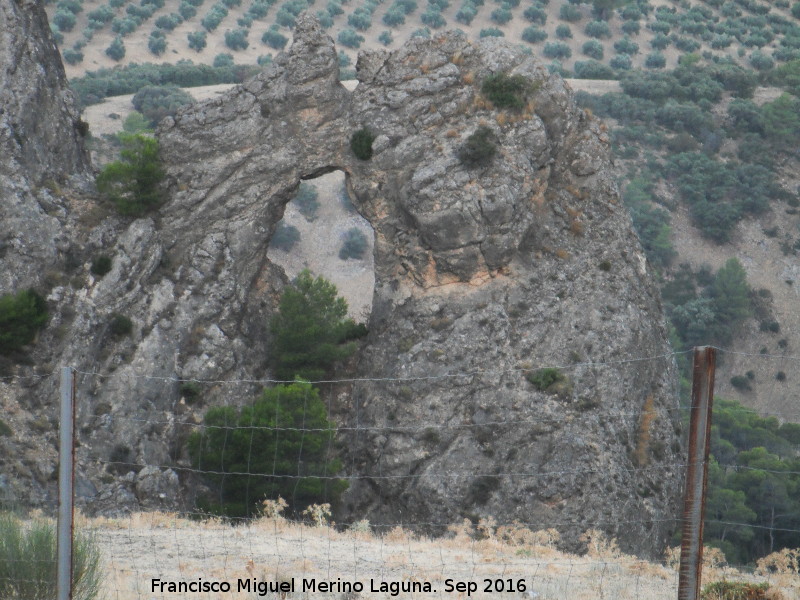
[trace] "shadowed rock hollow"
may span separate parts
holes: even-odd
[[[222,97],[187,108],[158,128],[170,199],[157,214],[131,221],[108,215],[99,222],[80,219],[82,202],[52,193],[53,215],[39,220],[64,239],[58,247],[47,237],[48,259],[31,254],[40,244],[32,238],[9,247],[0,292],[39,282],[31,265],[63,259],[68,249],[79,247],[71,281],[53,280],[48,298],[53,318],[33,351],[34,367],[16,367],[18,374],[46,375],[19,385],[0,382],[0,395],[19,438],[0,442],[7,451],[0,488],[15,503],[48,505],[56,492],[51,469],[55,436],[45,418],[54,419],[57,382],[45,376],[63,363],[78,367],[78,497],[88,511],[112,513],[131,509],[182,505],[184,478],[168,467],[189,467],[181,445],[188,427],[202,418],[203,406],[187,407],[175,378],[225,381],[269,378],[269,320],[286,277],[266,258],[270,237],[301,180],[339,169],[344,170],[355,205],[375,230],[375,287],[368,335],[352,375],[373,380],[332,388],[332,406],[341,426],[345,470],[352,478],[337,521],[366,518],[375,525],[418,524],[426,531],[466,518],[524,522],[534,529],[555,527],[571,539],[593,526],[619,537],[623,549],[653,555],[661,551],[672,528],[681,475],[672,359],[638,360],[670,353],[658,294],[647,273],[645,260],[608,170],[607,137],[601,125],[576,107],[563,81],[520,50],[493,39],[475,44],[456,34],[413,40],[396,52],[361,53],[358,64],[359,85],[352,93],[339,84],[336,48],[312,17],[300,16],[291,49],[260,74]],[[482,80],[498,72],[523,75],[532,83],[528,104],[519,112],[498,111],[480,94]],[[498,152],[489,164],[469,168],[459,162],[458,151],[480,125],[491,129]],[[256,384],[243,382],[205,386],[204,402],[243,402],[259,392]],[[349,148],[352,134],[364,126],[376,134],[371,161],[358,160]],[[539,366],[560,365],[563,381],[542,391],[527,379]],[[3,202],[40,215],[40,198],[12,189]],[[90,274],[91,256],[101,251],[113,256],[113,269],[101,278]],[[130,336],[115,336],[108,326],[114,313],[130,316],[134,328]],[[77,139],[66,173],[83,170],[82,147]],[[24,423],[37,417],[47,430],[33,436]],[[46,173],[64,174],[45,158]]]
[[[654,554],[667,542],[680,483],[673,367],[670,359],[630,362],[626,360],[669,353],[657,291],[646,273],[645,260],[608,170],[608,139],[601,124],[576,107],[562,80],[518,49],[492,39],[475,44],[456,34],[413,40],[396,52],[362,52],[357,63],[359,86],[351,93],[339,84],[335,47],[312,17],[298,19],[294,45],[262,73],[224,97],[185,110],[159,128],[173,199],[161,217],[182,250],[177,262],[189,264],[211,248],[207,261],[240,271],[252,269],[299,181],[336,169],[344,170],[357,207],[375,229],[375,286],[369,336],[358,365],[358,378],[404,378],[395,382],[361,382],[340,399],[346,466],[353,479],[343,507],[347,515],[377,524],[448,523],[491,516],[504,523],[516,519],[537,528],[553,526],[573,536],[595,525],[618,536],[625,549]],[[527,76],[535,90],[521,112],[498,111],[480,94],[481,81],[497,72]],[[492,130],[499,151],[489,165],[467,168],[456,156],[468,136],[483,124]],[[565,365],[566,384],[541,392],[525,378],[538,366]],[[371,161],[358,160],[350,150],[350,135],[364,126],[376,136]]]

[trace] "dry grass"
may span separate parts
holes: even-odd
[[[324,524],[301,524],[281,517],[282,506],[265,505],[262,518],[236,527],[217,520],[192,521],[171,513],[139,513],[117,519],[77,519],[80,528],[91,531],[101,546],[108,573],[106,596],[115,600],[149,600],[162,597],[151,592],[152,578],[170,581],[214,580],[231,582],[233,591],[220,596],[201,596],[216,600],[256,600],[255,593],[236,593],[235,585],[238,578],[266,581],[295,581],[296,591],[285,598],[306,598],[312,595],[299,593],[303,577],[364,583],[363,597],[384,598],[385,594],[369,593],[369,582],[428,581],[436,592],[413,594],[415,598],[463,598],[464,594],[444,592],[445,579],[477,583],[482,591],[484,579],[524,580],[528,591],[535,592],[540,600],[560,599],[591,600],[602,598],[649,600],[674,600],[677,594],[677,571],[621,553],[614,540],[595,530],[589,531],[582,537],[589,551],[583,557],[556,550],[561,537],[555,529],[533,531],[516,522],[497,525],[493,519],[483,519],[476,525],[467,520],[451,526],[443,538],[428,539],[396,526],[381,536],[370,532],[368,524],[362,521],[341,532]],[[791,599],[800,589],[796,574],[788,573],[785,581],[778,581],[773,568],[790,569],[796,564],[797,550],[764,559],[765,575],[747,576],[714,562],[705,581],[721,579],[759,582],[768,580],[777,592]],[[479,593],[480,598],[520,598],[521,594]],[[170,600],[196,598],[197,594],[169,594]],[[340,594],[313,594],[329,598],[343,598]]]

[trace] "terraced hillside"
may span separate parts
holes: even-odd
[[[792,7],[788,0],[769,2],[754,0],[710,0],[703,2],[630,2],[615,10],[613,0],[598,0],[593,4],[555,0],[383,0],[316,0],[217,0],[61,0],[48,6],[49,17],[57,34],[70,77],[89,70],[134,62],[175,62],[182,58],[205,64],[233,59],[237,63],[252,64],[265,59],[290,43],[295,16],[304,10],[314,11],[351,59],[359,47],[396,47],[411,35],[430,35],[441,29],[459,28],[472,38],[498,35],[527,46],[538,57],[589,78],[611,78],[614,70],[673,68],[683,54],[697,52],[708,58],[725,56],[744,66],[761,70],[798,56],[800,3]]]

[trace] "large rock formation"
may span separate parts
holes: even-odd
[[[452,523],[465,517],[527,522],[532,528],[555,527],[572,536],[596,525],[619,537],[624,548],[643,553],[660,551],[672,527],[680,474],[673,369],[669,353],[657,292],[647,274],[644,258],[607,167],[607,138],[601,124],[576,107],[563,81],[520,50],[495,40],[472,43],[455,33],[411,42],[395,53],[361,53],[358,64],[359,86],[351,93],[339,84],[336,48],[312,17],[299,17],[293,47],[253,79],[220,98],[188,107],[158,129],[171,199],[156,215],[124,224],[107,218],[87,235],[87,247],[112,249],[115,268],[100,280],[88,276],[84,287],[57,287],[50,299],[73,312],[41,357],[102,374],[79,377],[82,491],[88,506],[104,510],[150,502],[145,490],[159,490],[159,497],[174,498],[175,476],[165,467],[184,464],[180,446],[181,424],[199,417],[183,404],[177,379],[248,380],[269,377],[267,323],[285,278],[267,259],[268,242],[299,182],[339,168],[345,172],[357,209],[374,227],[376,282],[368,335],[355,370],[362,382],[342,389],[333,407],[342,424],[346,472],[353,478],[342,508],[345,517],[367,518],[374,524]],[[498,111],[480,92],[483,79],[499,72],[526,76],[532,91],[527,106],[519,112]],[[481,124],[491,130],[499,151],[490,164],[467,167],[456,156],[466,140]],[[208,387],[207,399],[245,400],[258,386],[246,382]],[[350,135],[364,126],[376,134],[371,161],[358,160],[350,150]],[[132,316],[136,327],[131,338],[114,338],[107,326],[113,312]],[[560,365],[561,381],[549,387],[530,382],[538,367]],[[16,398],[55,397],[55,382],[48,380],[18,393]],[[120,463],[161,466],[102,483]]]
[[[80,120],[55,43],[49,30],[43,4],[29,0],[3,0],[0,4],[0,156],[0,258],[10,253],[0,275],[0,290],[38,284],[46,270],[58,260],[58,254],[66,248],[66,241],[60,230],[59,218],[64,216],[63,205],[51,192],[68,181],[86,174],[89,163],[82,137],[87,133],[86,124]]]

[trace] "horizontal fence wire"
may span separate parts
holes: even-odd
[[[423,598],[525,598],[578,600],[604,598],[651,600],[676,597],[678,576],[674,566],[621,554],[614,541],[601,532],[666,526],[678,532],[683,518],[676,516],[578,519],[556,516],[546,519],[469,518],[461,522],[430,519],[386,519],[378,523],[334,523],[320,510],[272,517],[267,505],[252,516],[217,517],[207,511],[186,505],[176,512],[146,510],[134,494],[124,516],[79,517],[78,530],[91,536],[102,549],[106,580],[103,588],[108,600],[148,600],[256,598],[358,598],[339,588],[354,584],[429,582],[433,591],[364,591],[363,596]],[[589,411],[568,415],[542,414],[480,422],[450,420],[396,425],[383,414],[381,422],[344,422],[334,427],[301,426],[198,422],[184,415],[156,413],[129,416],[111,412],[103,415],[105,425],[122,424],[139,432],[162,426],[205,436],[243,431],[250,439],[250,457],[255,434],[299,435],[302,445],[308,436],[325,436],[330,450],[335,434],[397,434],[411,437],[488,430],[499,436],[537,426],[587,425],[598,418]],[[191,464],[183,461],[96,458],[95,463],[107,472],[126,477],[134,492],[138,473],[145,467],[186,477],[231,477],[276,481],[415,482],[421,474],[391,472],[379,462],[369,474],[348,463],[337,473],[295,473],[249,469],[248,464],[236,466]],[[437,373],[420,376],[328,379],[308,383],[321,387],[363,383],[387,385],[456,380],[463,386],[475,385],[476,378],[509,375],[524,375],[542,369],[571,370],[593,368],[613,369],[639,361],[672,361],[692,350],[657,355],[497,370],[485,369]],[[607,473],[607,465],[591,465],[560,469],[534,468],[483,472],[479,469],[444,469],[424,472],[427,478],[447,482],[492,478],[517,482]],[[204,379],[126,373],[128,379],[154,381],[169,386],[193,384],[203,387],[236,385],[269,386],[296,383],[266,378]],[[224,594],[211,592],[174,593],[153,588],[153,580],[176,582],[253,582],[249,589]],[[684,460],[650,465],[615,466],[613,472],[658,478],[684,473],[688,463]],[[343,584],[330,591],[257,592],[256,583],[294,580],[298,586],[306,579]],[[704,523],[739,529],[800,534],[800,529],[709,518]],[[710,573],[742,582],[754,577],[755,565],[715,566]],[[799,471],[726,464],[719,467],[727,472],[763,472],[779,477],[800,475]],[[674,405],[657,407],[659,417],[686,421],[692,407],[680,403],[676,394]],[[769,361],[800,361],[800,356],[752,353],[716,348],[721,353]],[[457,584],[512,585],[511,589],[471,591],[445,588],[448,579]],[[800,419],[800,412],[744,409],[740,411],[790,421]],[[0,377],[0,384],[48,379],[58,375],[54,373]],[[557,531],[578,525],[588,532],[583,540],[560,540]],[[81,383],[114,375],[75,369],[75,375]],[[613,419],[633,421],[642,415],[642,410],[615,412]],[[780,576],[761,570],[756,576],[779,586],[786,583]],[[0,569],[0,587],[12,579]],[[785,588],[800,595],[800,581]],[[580,547],[589,553],[580,556],[567,552]],[[233,408],[254,406],[250,404],[231,402]],[[32,562],[11,557],[6,563]],[[327,419],[334,419],[327,399]],[[513,586],[524,580],[524,590]]]

